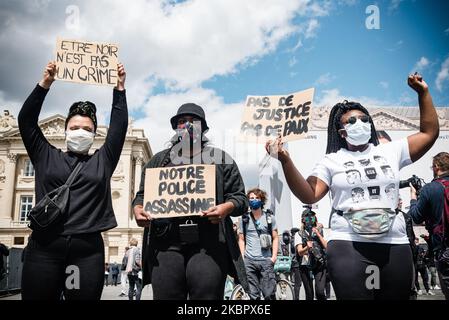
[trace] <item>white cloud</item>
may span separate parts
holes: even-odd
[[[398,9],[400,5],[400,3],[404,1],[405,0],[391,0],[389,5],[388,10],[390,13]]]
[[[297,64],[298,61],[297,61],[296,57],[293,56],[289,61],[288,65],[290,66],[288,67],[292,67]]]
[[[325,73],[327,74],[323,74],[316,80],[314,84],[317,85],[324,85],[328,84],[333,81],[336,77],[330,74],[331,73]]]
[[[388,89],[389,87],[389,83],[385,81],[382,81],[378,84],[384,89]]]
[[[384,101],[363,96],[358,97],[352,96],[346,96],[341,94],[339,89],[334,88],[329,90],[323,90],[320,96],[315,100],[314,105],[318,107],[323,106],[333,107],[335,104],[345,101],[343,100],[354,101],[361,103],[364,107],[379,107],[383,106],[394,105],[388,101]]]
[[[282,0],[278,1],[262,0],[222,0],[208,1],[192,0],[176,4],[166,0],[135,0],[129,4],[122,1],[79,1],[80,23],[78,30],[70,30],[64,27],[67,17],[65,10],[74,1],[34,1],[31,9],[28,0],[0,3],[0,47],[2,54],[0,72],[11,76],[0,79],[0,87],[4,92],[5,101],[23,100],[41,75],[41,70],[52,57],[57,36],[96,41],[111,41],[120,45],[119,55],[127,70],[127,90],[130,109],[135,110],[147,99],[156,83],[171,89],[183,90],[200,86],[202,82],[216,76],[235,73],[276,49],[280,41],[299,32],[299,25],[306,22],[310,25],[305,31],[309,37],[315,30],[317,22],[308,22],[307,17],[325,15],[327,9],[308,0]],[[96,102],[102,112],[108,112],[110,103],[110,92],[99,87],[60,83],[49,95],[44,111],[64,113],[70,101],[84,96]],[[292,18],[303,17],[297,26]],[[21,63],[10,63],[17,60]]]
[[[423,56],[417,61],[414,67],[413,71],[417,71],[421,72],[427,68],[425,67],[428,67],[430,62],[429,61],[426,57]]]
[[[444,84],[449,80],[449,57],[442,63],[441,67],[440,71],[439,71],[435,82],[436,84],[437,89],[441,92],[442,92]]]
[[[403,92],[400,97],[399,100],[399,105],[404,105],[409,106],[415,104],[416,106],[416,97],[415,95],[411,96],[413,95],[408,91],[409,92]]]
[[[276,50],[280,42],[293,35],[299,37],[294,50],[301,48],[303,39],[315,37],[320,24],[318,19],[329,15],[332,5],[330,1],[320,2],[305,0],[216,0],[212,1],[192,0],[176,3],[170,0],[137,0],[127,3],[118,0],[78,1],[65,0],[59,1],[41,0],[0,2],[0,48],[2,55],[0,62],[0,73],[4,75],[0,80],[0,103],[9,107],[16,116],[21,105],[41,76],[43,67],[52,58],[57,37],[118,43],[120,47],[119,56],[127,71],[127,94],[129,109],[144,115],[134,121],[134,127],[143,127],[155,153],[160,150],[173,134],[168,121],[182,103],[195,102],[204,107],[211,129],[209,135],[216,144],[227,144],[230,140],[228,130],[238,131],[243,103],[228,104],[212,90],[202,88],[202,83],[216,76],[234,74]],[[71,102],[79,100],[90,100],[97,104],[99,123],[104,123],[109,116],[112,97],[111,88],[60,82],[56,82],[47,96],[41,118],[57,113],[65,115]],[[66,8],[70,5],[79,6],[80,22],[78,30],[66,28]],[[154,94],[156,88],[165,93]],[[342,1],[351,5],[354,1]],[[294,77],[297,72],[292,72],[289,76]],[[291,60],[293,66],[296,62],[296,58]]]
[[[240,164],[255,165],[263,158],[263,149],[260,145],[246,144],[238,143],[238,137],[242,115],[244,101],[231,104],[226,104],[221,97],[218,96],[214,90],[197,87],[182,92],[154,95],[150,97],[145,105],[146,113],[144,117],[135,121],[133,126],[144,128],[151,145],[154,152],[160,151],[167,146],[167,143],[174,134],[170,124],[170,118],[175,115],[178,107],[185,103],[192,102],[202,106],[205,111],[206,119],[210,129],[207,135],[212,144],[225,150]]]
[[[311,19],[308,23],[307,27],[305,31],[305,38],[307,39],[312,38],[316,36],[316,32],[319,27],[319,23],[317,19]]]
[[[394,52],[400,49],[401,49],[401,48],[404,43],[404,41],[403,40],[399,40],[399,41],[395,43],[394,47],[390,48],[387,48],[387,51]]]

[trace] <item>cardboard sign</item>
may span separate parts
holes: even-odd
[[[242,121],[240,129],[240,140],[248,142],[253,142],[264,143],[270,139],[275,139],[280,133],[284,142],[302,139],[308,132],[311,125],[311,108],[313,103],[314,87],[303,91],[283,96],[248,96],[245,104]]]
[[[144,202],[144,210],[154,218],[166,218],[190,216],[201,216],[201,212],[215,206],[215,185],[216,181],[215,169],[215,165],[186,165],[184,166],[158,168],[150,168],[146,169]]]
[[[114,86],[117,84],[118,76],[117,68],[118,58],[118,46],[113,44],[99,43],[74,40],[58,39],[56,47],[56,64],[57,70],[56,79],[65,81],[101,85]]]

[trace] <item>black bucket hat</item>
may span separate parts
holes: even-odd
[[[206,121],[204,111],[202,107],[193,103],[188,103],[181,105],[178,110],[176,115],[172,117],[170,121],[173,129],[175,130],[177,127],[177,123],[179,118],[186,115],[192,116],[197,118],[201,120],[202,132],[206,132],[209,128]]]

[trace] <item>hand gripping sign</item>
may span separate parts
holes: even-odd
[[[118,75],[117,69],[118,59],[118,46],[113,44],[92,42],[77,40],[58,39],[56,47],[56,64],[57,70],[56,79],[66,81],[72,82],[93,84],[111,86],[117,85]]]
[[[144,201],[144,210],[154,218],[167,218],[193,216],[201,216],[203,211],[207,210],[215,205],[215,165],[186,165],[184,166],[158,168],[150,168],[146,169]]]

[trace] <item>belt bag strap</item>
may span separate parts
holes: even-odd
[[[67,180],[65,184],[66,185],[69,187],[72,185],[75,179],[79,173],[82,167],[82,162],[78,162],[78,163],[75,168],[70,175]]]

